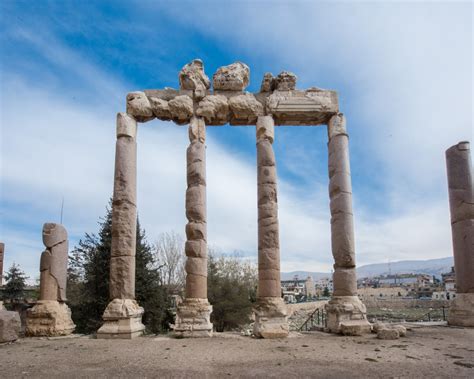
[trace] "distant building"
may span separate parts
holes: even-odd
[[[361,300],[366,300],[385,299],[383,300],[390,299],[394,299],[398,298],[407,297],[409,293],[408,289],[403,287],[380,287],[376,288],[367,287],[363,288],[358,288],[358,295]]]

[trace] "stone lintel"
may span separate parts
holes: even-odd
[[[240,91],[224,90],[218,90],[214,91],[206,90],[206,96],[213,95],[221,95],[228,99],[231,108],[225,120],[221,111],[218,117],[206,119],[206,126],[220,126],[227,123],[237,126],[255,125],[258,116],[264,115],[272,115],[275,121],[275,125],[290,125],[313,126],[327,124],[333,115],[338,113],[339,109],[337,92],[332,90],[324,90],[312,87],[306,90],[292,90],[252,93]],[[163,111],[166,103],[179,96],[185,95],[193,98],[193,90],[180,90],[169,88],[159,90],[144,90],[143,92],[152,104],[160,103],[160,111],[154,111],[157,118],[165,121],[178,119],[173,115]],[[194,99],[194,108],[197,109],[200,99]],[[232,112],[232,103],[237,104],[236,112]],[[230,100],[243,95],[242,101]],[[187,123],[188,119],[184,120],[179,119],[179,124]],[[139,114],[137,120],[142,121]]]

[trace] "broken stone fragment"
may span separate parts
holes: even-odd
[[[228,101],[226,97],[222,95],[208,95],[201,101],[199,103],[196,113],[199,116],[204,117],[204,118],[208,124],[219,125],[219,124],[223,125],[228,122],[229,112],[229,108]]]
[[[293,90],[296,88],[296,82],[297,78],[295,74],[291,72],[286,71],[282,71],[275,79],[275,86],[276,90],[282,91]]]
[[[260,92],[270,92],[274,90],[275,88],[275,79],[272,74],[273,73],[265,73],[261,84]]]
[[[181,70],[179,74],[179,81],[181,89],[190,90],[205,90],[210,88],[210,81],[204,71],[204,66],[202,60],[198,59],[194,59],[193,61],[185,65]]]
[[[171,117],[175,122],[179,124],[183,124],[188,123],[193,114],[193,100],[189,96],[185,95],[180,95],[182,96],[177,96],[173,99],[168,102],[169,109],[170,111]]]
[[[145,122],[155,118],[149,100],[144,92],[136,91],[138,92],[132,92],[128,94],[126,99],[127,101],[126,109],[128,114],[132,115],[137,121],[141,122]]]
[[[0,343],[11,342],[17,340],[19,337],[21,326],[20,317],[18,312],[2,310],[0,310]]]
[[[377,331],[377,337],[378,339],[387,340],[392,340],[399,339],[400,335],[399,331],[395,329],[382,328]]]
[[[249,82],[250,71],[249,67],[245,64],[240,62],[236,62],[230,65],[221,67],[216,71],[213,77],[213,86],[214,90],[237,91],[242,91],[248,86]]]
[[[244,123],[255,124],[258,117],[264,115],[263,106],[252,94],[248,93],[233,97],[229,99],[229,106],[232,113],[234,119],[238,120],[240,123]]]
[[[161,120],[167,121],[171,119],[171,114],[169,106],[168,101],[159,98],[153,97],[149,98],[149,99],[151,107],[153,113],[156,117],[157,118]]]

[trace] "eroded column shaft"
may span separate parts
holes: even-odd
[[[276,164],[275,157],[272,145],[274,137],[274,122],[271,116],[264,116],[258,118],[257,127],[257,160],[258,206],[258,270],[259,276],[258,293],[258,297],[281,297],[280,270],[279,227],[278,220],[277,185]]]
[[[357,294],[357,283],[355,265],[354,230],[353,223],[351,177],[349,158],[349,148],[348,137],[345,125],[345,118],[341,113],[332,117],[328,125],[329,144],[328,142],[329,189],[331,220],[331,239],[332,253],[335,261],[333,278],[334,296],[353,296]]]
[[[130,116],[125,113],[117,113],[117,134],[115,164],[114,189],[112,208],[112,234],[109,290],[111,299],[135,299],[135,263],[136,241],[136,220],[137,216],[136,205],[136,181],[137,155],[136,134],[137,128],[136,121]]]
[[[187,150],[187,178],[186,205],[186,216],[188,220],[186,227],[186,234],[187,240],[185,246],[185,251],[187,258],[185,267],[187,275],[186,278],[186,298],[207,299],[207,235],[206,212],[206,157],[205,134],[205,124],[202,118],[192,118],[189,128],[189,134],[190,144]]]
[[[447,150],[446,155],[451,221],[454,258],[456,278],[456,289],[457,293],[474,293],[474,200],[473,175],[471,161],[470,146],[469,142],[460,142]]]

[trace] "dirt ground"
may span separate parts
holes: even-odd
[[[347,337],[327,334],[322,332],[292,333],[289,338],[278,340],[259,340],[230,333],[223,333],[209,339],[178,339],[162,336],[143,337],[133,340],[99,340],[86,336],[65,337],[56,339],[36,338],[22,339],[15,343],[0,345],[0,378],[38,377],[46,378],[59,377],[119,377],[197,378],[250,377],[307,378],[357,378],[378,377],[391,378],[410,377],[467,377],[474,378],[474,329],[451,328],[435,326],[410,329],[406,337],[394,341],[378,340],[374,334],[361,337]]]

